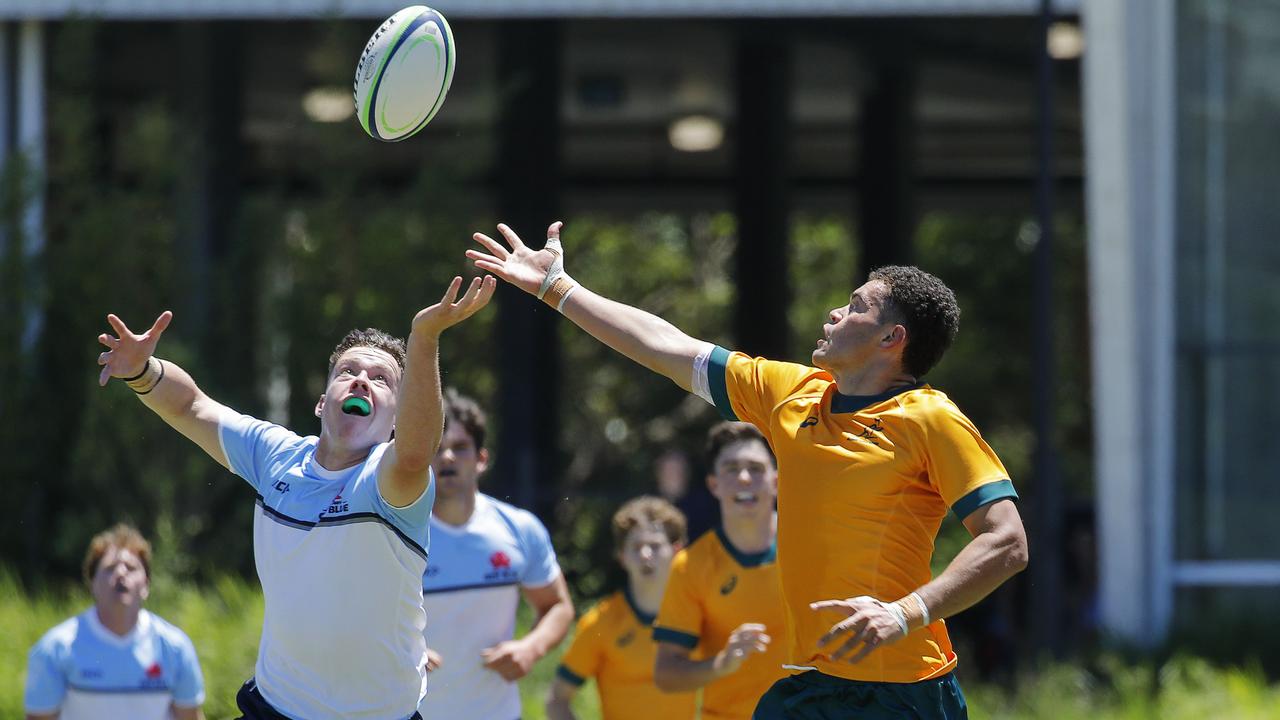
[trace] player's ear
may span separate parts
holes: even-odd
[[[490,461],[490,456],[487,448],[480,448],[477,452],[477,473],[484,472],[487,468]]]
[[[314,413],[317,418],[321,417],[325,398],[324,394],[320,394],[319,398],[315,408]]]
[[[907,334],[904,326],[900,324],[895,324],[880,341],[885,348],[891,348],[899,345],[905,342]]]
[[[713,473],[707,473],[706,480],[707,486],[712,495],[715,495],[717,491],[718,485],[717,476]]]

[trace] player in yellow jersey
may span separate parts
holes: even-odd
[[[784,675],[786,646],[782,639],[785,623],[776,559],[776,521],[777,475],[776,462],[759,430],[745,422],[720,422],[709,431],[706,456],[709,464],[708,486],[720,504],[722,523],[676,555],[653,633],[659,643],[655,682],[665,691],[703,690],[701,717],[705,720],[749,720],[759,697]]]
[[[892,266],[878,269],[850,295],[849,303],[830,312],[808,366],[753,358],[692,338],[658,317],[593,293],[565,273],[559,223],[554,223],[543,250],[529,249],[509,227],[499,225],[505,244],[477,232],[475,239],[484,249],[466,252],[477,266],[538,297],[605,344],[714,404],[725,417],[750,422],[762,431],[777,457],[779,470],[778,563],[787,622],[789,676],[775,684],[758,703],[753,718],[881,717],[966,718],[965,701],[953,673],[956,661],[943,619],[973,605],[1027,565],[1025,534],[1007,472],[970,421],[945,395],[923,383],[922,378],[941,358],[958,329],[959,310],[952,292],[938,279],[916,268]],[[948,508],[959,518],[973,537],[937,578],[931,578],[930,563],[935,535]]]
[[[696,693],[665,694],[652,681],[657,648],[652,636],[652,624],[661,602],[674,555],[686,543],[686,519],[671,503],[656,497],[643,496],[625,503],[614,515],[612,525],[617,558],[628,575],[627,588],[604,599],[580,618],[571,646],[563,656],[546,705],[548,720],[573,720],[569,702],[586,680],[595,677],[604,720],[628,720],[633,719],[692,720],[698,711]]]

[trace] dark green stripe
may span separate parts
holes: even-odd
[[[724,531],[722,525],[716,525],[715,530],[716,536],[728,554],[743,568],[753,568],[776,560],[776,537],[773,544],[766,550],[758,553],[749,554],[739,551],[730,541]]]
[[[653,631],[653,638],[655,642],[668,642],[689,649],[693,649],[698,645],[699,637],[695,635],[663,627],[655,627]]]
[[[575,686],[580,686],[585,683],[585,679],[568,669],[565,665],[562,664],[557,667],[556,674],[557,676],[567,682]]]
[[[715,406],[719,411],[723,419],[731,421],[738,421],[739,419],[733,409],[728,395],[726,382],[727,364],[731,352],[717,345],[711,353],[707,369],[709,386]]]
[[[1005,479],[983,485],[975,489],[958,500],[952,507],[953,513],[962,521],[969,515],[980,507],[1002,499],[1010,499],[1017,500],[1018,496],[1010,480]]]
[[[857,395],[844,395],[837,392],[833,395],[831,402],[831,413],[853,413],[903,393],[923,387],[924,383],[921,381],[890,389],[878,394],[861,396]]]
[[[624,591],[624,597],[632,612],[641,623],[646,626],[651,626],[656,618],[656,615],[644,613],[638,606],[633,597],[629,586]]]

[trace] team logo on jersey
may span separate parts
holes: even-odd
[[[720,594],[726,596],[733,592],[736,587],[738,579],[737,575],[735,574],[730,576],[728,580],[720,587]]]
[[[158,662],[153,662],[144,672],[144,679],[139,686],[145,688],[157,688],[164,687],[163,670],[161,666]]]
[[[814,426],[818,424],[818,418],[815,416],[809,416],[799,426],[801,429]]]
[[[488,559],[492,570],[484,575],[485,582],[504,582],[512,580],[518,577],[518,570],[512,568],[513,560],[505,551],[497,550],[492,553]]]
[[[636,632],[632,630],[617,638],[615,645],[619,648],[624,648],[632,643],[635,639]]]
[[[103,677],[103,670],[95,667],[96,668],[81,668],[80,674],[83,679],[99,679]]]
[[[349,503],[342,498],[341,490],[334,498],[325,513],[329,515],[349,512]]]
[[[494,570],[509,569],[511,565],[511,561],[508,555],[501,551],[496,551],[490,556],[489,561]]]
[[[283,480],[278,480],[272,487],[278,492],[282,493],[286,493],[290,491],[290,486],[288,482]]]
[[[884,428],[880,418],[877,418],[859,434],[849,433],[844,433],[845,438],[852,441],[862,441],[879,447],[879,441],[874,433],[883,433]]]
[[[146,669],[145,674],[148,679],[156,679],[161,677],[163,673],[163,670],[158,662],[154,662],[151,666]]]

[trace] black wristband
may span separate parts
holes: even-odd
[[[163,361],[158,361],[160,368],[160,375],[152,385],[145,391],[141,391],[134,390],[135,394],[140,395],[146,395],[153,391],[165,377],[165,367]]]
[[[143,370],[135,376],[128,378],[119,378],[126,383],[137,381],[147,374],[149,370],[151,357],[150,356],[144,365]]]

